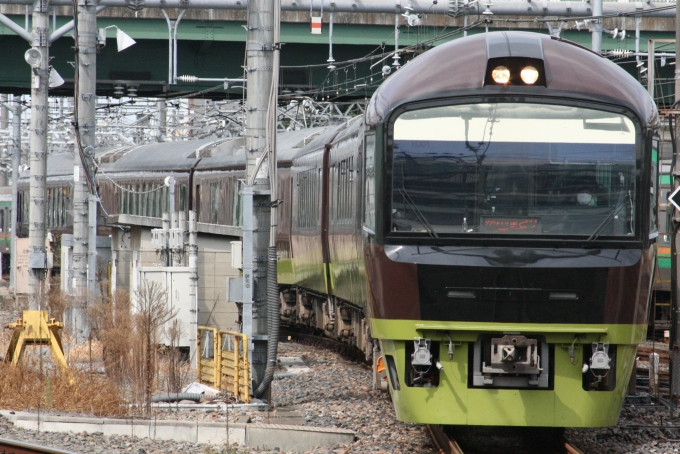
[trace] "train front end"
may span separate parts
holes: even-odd
[[[397,416],[404,421],[451,425],[590,427],[616,424],[633,368],[637,344],[645,339],[648,304],[655,260],[657,159],[654,143],[658,119],[654,103],[637,81],[614,64],[589,51],[544,35],[518,32],[494,32],[457,40],[427,52],[405,66],[383,84],[369,105],[364,150],[364,197],[363,233],[372,338],[378,339]]]

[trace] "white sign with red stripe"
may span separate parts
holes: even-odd
[[[311,34],[321,34],[322,32],[322,23],[320,15],[319,17],[311,17]]]

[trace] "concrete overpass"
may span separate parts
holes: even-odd
[[[334,13],[333,56],[336,61],[337,71],[328,71],[329,41],[328,14],[326,10],[322,35],[310,34],[310,12],[287,12],[283,14],[281,65],[281,89],[283,93],[301,91],[314,93],[320,97],[365,97],[382,81],[381,66],[392,63],[392,58],[370,67],[395,47],[395,14]],[[98,86],[97,94],[101,96],[126,96],[135,90],[138,96],[163,97],[188,96],[193,95],[215,99],[239,98],[243,95],[240,83],[226,90],[220,82],[213,81],[171,84],[168,79],[168,23],[159,9],[131,10],[127,8],[109,8],[98,14],[98,27],[117,26],[137,41],[135,45],[118,54],[115,43],[115,29],[107,29],[107,45],[99,50],[97,65]],[[177,76],[189,75],[207,79],[242,78],[246,36],[244,11],[209,10],[187,10],[178,27],[178,53]],[[4,25],[0,25],[0,93],[24,94],[29,92],[29,67],[24,60],[24,52],[31,46]],[[437,45],[462,35],[449,36],[451,32],[463,25],[463,17],[453,18],[443,14],[424,14],[419,27],[408,27],[402,17],[399,33],[399,44],[401,48],[444,36],[431,44]],[[74,70],[70,62],[74,61],[73,39],[68,35],[55,41],[50,48],[51,63],[66,81],[64,85],[50,91],[51,95],[72,96]],[[631,51],[635,49],[635,18],[605,18],[604,29],[628,30],[625,40],[615,39],[605,33],[603,40],[603,50],[625,49]],[[673,20],[668,18],[643,18],[641,26],[641,48],[646,49],[646,38],[674,38]],[[548,31],[547,25],[532,18],[493,16],[489,29],[516,29]],[[586,29],[576,30],[574,20],[563,25],[562,37],[586,46],[590,45],[591,35]],[[0,5],[0,11],[22,28],[27,25],[26,12],[28,7],[20,5]],[[71,7],[54,7],[53,26],[58,28],[73,18]],[[402,55],[401,64],[428,47],[421,47]],[[349,60],[360,59],[370,54],[372,58],[351,64],[341,63]],[[170,20],[179,17],[180,10],[168,10]],[[485,26],[469,30],[473,33],[484,32]],[[469,16],[469,24],[484,16]]]

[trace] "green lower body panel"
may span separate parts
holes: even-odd
[[[279,259],[277,262],[277,280],[279,284],[295,284],[295,272],[294,263],[292,259],[287,258],[285,259]]]
[[[409,321],[372,320],[372,337],[380,339],[382,354],[393,358],[397,377],[390,376],[390,391],[398,420],[409,422],[451,425],[574,427],[600,427],[616,425],[634,363],[637,345],[645,336],[645,325],[525,325],[517,326],[498,324],[450,323],[448,329],[439,322],[436,330],[418,329],[429,322]],[[554,350],[551,385],[548,389],[513,389],[481,388],[471,386],[471,351],[479,334],[502,334],[507,332],[544,336],[545,340]],[[438,386],[431,388],[406,386],[407,354],[406,347],[415,337],[428,338],[439,344],[441,369]],[[585,391],[583,385],[584,347],[593,342],[605,342],[616,346],[616,385],[612,391]],[[450,335],[455,347],[453,358],[447,356],[449,340],[442,333]],[[574,345],[574,356],[570,358],[570,347]]]

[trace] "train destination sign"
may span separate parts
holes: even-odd
[[[535,217],[531,218],[527,217],[503,217],[496,216],[492,217],[482,217],[481,221],[481,230],[484,232],[511,233],[535,233],[536,231],[540,231],[540,219]]]

